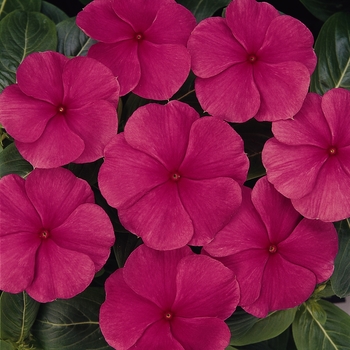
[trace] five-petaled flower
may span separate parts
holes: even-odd
[[[230,338],[230,331],[224,321],[234,312],[239,300],[239,288],[233,272],[221,263],[207,256],[194,254],[189,247],[185,247],[170,251],[157,251],[142,245],[132,252],[123,268],[119,269],[108,278],[105,285],[106,293],[106,299],[100,310],[100,324],[101,330],[107,342],[113,347],[119,350],[148,349],[168,349],[177,350],[192,349],[223,350],[228,346]]]
[[[186,46],[190,34],[196,24],[195,18],[189,10],[172,0],[94,0],[77,15],[77,24],[86,34],[99,41],[89,49],[88,56],[97,59],[111,69],[118,78],[121,86],[121,96],[131,91],[141,97],[159,100],[169,99],[181,86],[185,81],[190,71],[190,56]]]
[[[25,180],[14,173],[0,179],[0,253],[1,257],[0,274],[0,289],[5,292],[18,293],[24,290],[34,299],[40,302],[48,302],[60,298],[71,298],[86,289],[94,277],[95,273],[103,267],[110,253],[110,248],[115,240],[112,224],[103,209],[94,203],[94,194],[86,181],[76,178],[70,171],[62,168],[52,169],[34,169]]]
[[[127,122],[124,132],[115,136],[105,148],[105,160],[100,169],[98,180],[101,192],[111,206],[117,208],[120,220],[125,228],[143,239],[144,243],[154,249],[166,250],[179,248],[187,244],[199,246],[210,242],[218,231],[228,222],[242,202],[241,187],[246,179],[249,162],[243,148],[243,140],[228,124],[219,119],[211,117],[200,118],[198,113],[188,105],[177,101],[172,101],[165,105],[151,104],[138,108]]]
[[[82,163],[92,162],[102,157],[104,146],[117,131],[117,118],[116,109],[119,97],[119,84],[110,70],[99,62],[91,58],[81,57],[70,59],[59,53],[49,51],[40,53],[33,53],[25,58],[18,68],[16,77],[18,83],[6,87],[0,96],[0,121],[8,133],[15,139],[15,143],[21,155],[35,167],[42,168],[52,168],[64,165],[71,162]]]
[[[292,120],[272,122],[272,130],[275,137],[267,141],[262,152],[263,163],[267,172],[267,177],[277,190],[290,199],[296,210],[306,217],[326,221],[338,221],[350,217],[350,134],[349,130],[350,120],[350,91],[339,88],[330,90],[322,97],[313,93],[309,94],[300,112]]]
[[[260,121],[270,121],[291,118],[298,112],[301,107],[309,88],[310,76],[316,66],[316,58],[313,48],[313,36],[306,26],[296,19],[286,15],[282,15],[270,4],[253,0],[236,0],[231,2],[227,8],[225,18],[213,17],[203,20],[193,31],[188,42],[188,46],[192,59],[192,69],[196,76],[195,86],[196,94],[201,105],[207,112],[214,116],[219,117],[231,122],[244,122],[253,117]]]
[[[213,241],[204,247],[204,252],[221,261],[235,273],[240,287],[241,294],[240,305],[248,312],[257,317],[264,317],[271,311],[295,307],[308,299],[314,290],[316,285],[328,279],[332,274],[334,267],[334,260],[338,250],[338,243],[337,234],[333,224],[304,218],[295,210],[289,199],[283,196],[263,177],[256,184],[252,191],[246,187],[243,192],[243,203],[238,212],[227,226],[217,234]]]

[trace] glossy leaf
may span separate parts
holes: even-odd
[[[24,159],[18,151],[14,143],[12,143],[3,150],[0,154],[0,178],[8,174],[14,173],[24,177],[30,173],[33,169],[32,165]]]
[[[350,4],[348,0],[300,0],[303,5],[316,17],[322,21],[326,21],[330,16],[337,12],[346,11],[350,10]]]
[[[24,344],[29,337],[31,328],[36,318],[39,309],[40,303],[34,300],[24,292],[13,294],[3,292],[0,297],[0,317],[1,321],[0,334],[0,338],[4,340],[9,340],[17,343],[18,344]]]
[[[327,301],[323,300],[318,301],[319,306],[316,309],[313,304],[316,301],[310,300],[302,305],[300,309],[297,313],[292,327],[294,340],[298,350],[321,350],[344,350],[349,349],[350,339],[350,335],[349,331],[350,327],[350,316],[333,304]],[[320,313],[320,309],[324,310]],[[326,320],[324,318],[326,314]]]
[[[16,350],[18,349],[16,344],[8,340],[5,341],[5,340],[0,339],[0,349],[3,350]]]
[[[209,17],[215,13],[218,10],[227,6],[231,1],[232,0],[215,0],[217,1],[209,0],[178,0],[177,2],[182,5],[189,9],[194,15],[196,18],[197,22],[199,22],[205,18]]]
[[[333,274],[331,278],[332,287],[336,295],[341,298],[350,295],[350,218],[336,223],[336,226],[339,238],[339,250],[335,262],[335,269]]]
[[[336,13],[327,20],[322,27],[315,44],[315,49],[318,59],[317,67],[311,78],[311,91],[322,94],[331,89],[340,87],[350,89],[350,13],[344,13]]]
[[[99,319],[99,312],[100,306],[104,300],[104,292],[103,288],[88,288],[87,290],[73,298],[65,300],[59,299],[50,303],[42,304],[32,330],[33,335],[37,343],[38,348],[46,350],[66,350],[89,349],[99,350],[106,349],[111,349],[105,341],[100,330],[98,321]]]
[[[0,50],[1,54],[0,59],[0,92],[8,85],[16,82],[16,70],[19,65],[28,54],[37,51],[56,50],[57,42],[57,38],[55,25],[48,17],[41,13],[35,12],[27,12],[16,10],[4,18],[0,23]]]
[[[67,14],[59,8],[52,4],[46,1],[43,1],[42,4],[41,9],[41,13],[42,13],[52,20],[55,24],[57,24],[69,18]]]
[[[71,17],[61,22],[57,25],[57,30],[58,42],[57,51],[67,56],[86,56],[88,50],[96,41],[90,38],[84,33],[81,30],[75,23],[75,17]]]
[[[42,0],[0,0],[0,20],[4,17],[11,12],[15,10],[32,11],[40,11],[41,4]]]
[[[259,342],[276,337],[284,331],[290,326],[294,319],[296,311],[296,308],[273,312],[265,318],[261,319],[255,317],[239,309],[228,319],[226,320],[231,332],[231,340],[230,344],[234,346],[240,346]]]

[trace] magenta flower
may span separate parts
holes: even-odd
[[[14,174],[8,175],[0,179],[0,255],[1,259],[0,272],[0,290],[11,293],[18,293],[24,290],[34,299],[40,302],[48,302],[58,298],[71,298],[84,290],[91,282],[96,272],[100,270],[105,263],[110,253],[110,248],[115,241],[113,228],[107,215],[98,205],[94,204],[94,195],[89,185],[83,180],[77,178],[68,170],[61,168],[52,169],[34,169],[25,180]]]
[[[187,244],[202,245],[211,241],[216,233],[228,222],[241,203],[241,187],[246,179],[249,162],[243,148],[243,142],[239,135],[224,121],[211,117],[200,118],[197,112],[186,104],[176,101],[172,101],[165,105],[151,104],[141,107],[129,118],[124,132],[115,136],[105,149],[105,161],[101,167],[98,179],[101,192],[111,206],[117,208],[120,220],[126,229],[141,237],[145,244],[155,249],[164,250],[180,248]]]
[[[162,349],[181,350],[190,349],[223,350],[229,345],[230,331],[224,321],[234,312],[239,300],[239,291],[237,282],[232,271],[219,262],[207,256],[194,254],[189,247],[185,247],[170,251],[156,251],[142,244],[129,256],[124,268],[119,269],[108,278],[105,285],[106,293],[106,300],[102,305],[100,311],[100,324],[101,330],[107,342],[117,350],[148,349]]]
[[[79,13],[76,21],[78,26],[89,36],[99,41],[89,49],[88,56],[97,59],[111,69],[121,84],[121,96],[131,91],[136,94],[145,98],[160,100],[169,99],[181,86],[185,82],[190,70],[190,56],[186,48],[188,38],[196,23],[195,19],[191,12],[173,0],[94,0]]]
[[[350,91],[343,89],[332,89],[322,97],[312,93],[308,95],[301,110],[292,120],[275,122],[271,127],[275,137],[266,143],[262,153],[263,163],[267,171],[267,178],[275,187],[281,193],[292,200],[293,207],[304,216],[311,219],[319,219],[323,221],[337,221],[350,217],[350,135],[349,131]]]
[[[316,285],[328,279],[332,274],[334,267],[334,261],[338,248],[337,234],[333,224],[304,218],[294,209],[289,199],[280,195],[265,177],[258,180],[252,191],[246,187],[243,193],[243,202],[241,208],[226,227],[217,234],[213,241],[204,247],[204,251],[222,262],[235,273],[240,287],[241,295],[240,304],[243,309],[257,317],[265,317],[271,311],[295,307],[308,299],[313,292]]]
[[[253,117],[260,121],[270,121],[291,118],[301,107],[309,88],[310,76],[316,66],[316,58],[313,48],[313,37],[310,31],[300,22],[296,19],[286,15],[282,15],[270,4],[253,0],[234,0],[228,6],[226,12],[226,18],[214,17],[203,20],[193,31],[188,42],[188,46],[192,59],[192,70],[197,77],[195,83],[196,95],[203,109],[213,115],[231,122],[244,122]]]
[[[117,131],[117,120],[116,109],[119,97],[119,85],[111,71],[99,62],[90,58],[80,57],[70,59],[56,52],[32,53],[26,57],[17,69],[17,83],[6,87],[0,97],[0,122],[14,139],[17,147],[22,156],[35,167],[44,168],[51,168],[67,164],[71,162],[80,163],[92,162],[102,157],[104,146]]]

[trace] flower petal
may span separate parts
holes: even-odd
[[[53,169],[36,169],[28,175],[25,184],[25,188],[29,198],[41,217],[43,228],[52,229],[61,225],[78,206],[84,203],[94,203],[94,198],[93,193],[87,182],[74,176],[69,170],[62,168],[55,168]]]
[[[149,28],[144,33],[144,39],[156,44],[178,44],[186,47],[189,36],[196,25],[196,20],[192,13],[186,8],[178,4],[169,2],[166,6],[162,6],[158,11],[154,20]]]
[[[192,255],[182,258],[177,267],[176,290],[176,297],[172,308],[175,318],[180,317],[190,318],[203,317],[215,317],[224,320],[234,313],[239,301],[239,288],[234,273],[220,262],[208,256],[202,255]]]
[[[16,294],[25,290],[32,281],[34,276],[35,258],[37,250],[40,245],[40,241],[39,236],[34,233],[36,232],[26,232],[25,230],[12,234],[0,235],[0,254],[1,258],[0,271],[0,288],[2,291]],[[1,225],[2,229],[7,229],[2,222]],[[1,212],[1,217],[4,215]]]
[[[57,112],[56,107],[49,103],[44,101],[38,100],[24,94],[19,88],[17,84],[12,84],[14,85],[7,86],[0,95],[0,122],[9,134],[15,139],[22,142],[32,142],[37,140],[42,134],[48,122]]]
[[[303,219],[288,238],[278,245],[278,251],[282,257],[290,262],[310,270],[316,275],[317,281],[318,284],[328,279],[332,275],[334,268],[334,260],[338,250],[338,237],[334,225],[331,223],[327,223],[316,220]]]
[[[29,232],[34,233],[41,229],[42,223],[39,215],[27,195],[25,185],[25,180],[15,174],[10,174],[0,178],[0,236],[4,236],[8,234],[19,232]]]
[[[174,44],[168,44],[164,45],[154,44],[144,39],[139,45],[138,50],[138,55],[140,63],[141,73],[140,79],[137,85],[133,90],[134,93],[144,98],[159,100],[165,100],[170,98],[178,91],[189,75],[191,64],[190,55],[185,46]]]
[[[142,335],[140,339],[130,348],[127,350],[152,349],[161,349],[182,350],[186,349],[176,340],[171,332],[171,327],[169,322],[162,320],[160,320],[149,326]]]
[[[179,197],[178,191],[176,183],[169,181],[153,189],[147,193],[133,205],[127,208],[123,208],[119,209],[118,214],[121,222],[126,229],[142,238],[145,244],[153,249],[166,250],[176,249],[185,246],[189,242],[193,235],[193,226],[192,221],[185,209]]]
[[[80,293],[88,287],[92,280],[95,274],[95,269],[94,264],[90,258],[86,255],[75,251],[67,250],[56,245],[49,237],[47,240],[42,242],[36,254],[35,273],[33,281],[26,289],[27,293],[35,300],[43,303],[52,301],[58,298],[68,299]]]
[[[268,312],[295,307],[307,300],[311,295],[314,290],[316,283],[316,277],[313,272],[298,265],[293,264],[283,258],[278,254],[276,254],[270,258],[265,267],[261,288],[261,293],[258,299],[253,303],[249,305],[244,305],[243,309],[256,317],[262,318],[267,316]]]
[[[59,53],[51,51],[46,51],[44,52],[35,52],[27,56],[19,66],[17,70],[16,77],[19,87],[23,93],[34,98],[45,101],[57,106],[62,102],[63,96],[62,74],[65,65],[70,59]],[[32,73],[36,71],[36,75]]]
[[[131,253],[127,260],[123,269],[123,274],[126,284],[135,292],[139,295],[151,301],[163,310],[168,310],[172,307],[177,289],[176,284],[177,267],[180,261],[185,257],[189,255],[194,255],[188,246],[178,249],[166,251],[160,251],[149,248],[145,245],[141,245]]]
[[[258,60],[254,65],[254,76],[255,82],[259,90],[261,98],[261,103],[260,108],[255,118],[259,121],[274,121],[284,119],[292,118],[301,108],[309,88],[310,78],[309,72],[305,65],[298,62],[284,62],[273,64],[269,64]]]
[[[254,82],[253,75],[252,65],[247,63],[240,63],[232,66],[215,76],[206,79],[198,78],[195,81],[195,85],[196,95],[203,109],[212,115],[226,120],[230,122],[236,122],[241,123],[250,119],[258,112],[260,105],[260,94]]]
[[[292,232],[302,218],[300,214],[295,210],[290,200],[282,195],[275,189],[273,185],[268,182],[266,176],[257,181],[252,192],[252,200],[253,204],[260,216],[266,226],[269,237],[269,241],[273,244],[276,244],[286,239]]]
[[[129,119],[125,127],[125,138],[129,145],[138,150],[143,152],[156,159],[170,172],[178,169],[185,155],[192,124],[199,119],[198,113],[191,107],[184,103],[176,101],[172,101],[165,105],[151,104],[138,108]]]
[[[109,256],[111,246],[113,246],[115,239],[114,230],[109,218],[102,208],[93,203],[86,203],[78,206],[66,220],[59,226],[50,231],[50,235],[58,246],[70,250],[85,254],[94,262],[95,267],[95,271],[99,271],[106,262]]]
[[[98,43],[91,46],[88,52],[88,57],[94,58],[108,67],[117,78],[120,85],[120,96],[122,96],[133,90],[140,80],[141,70],[137,52],[138,48],[137,43],[133,40],[126,40],[112,44]]]
[[[77,25],[89,36],[99,41],[106,43],[112,43],[132,38],[134,33],[134,31],[130,25],[118,17],[113,9],[112,1],[108,0],[95,0],[83,8],[83,10],[78,13],[76,20]]]
[[[257,54],[262,61],[270,63],[276,63],[290,61],[295,61],[303,64],[308,68],[310,76],[313,72],[317,62],[317,58],[313,48],[314,39],[312,34],[308,28],[301,22],[295,18],[284,14],[273,19],[267,30],[264,42]],[[283,31],[279,29],[283,27]]]
[[[51,168],[61,166],[70,163],[79,157],[82,153],[85,146],[83,140],[77,135],[71,131],[66,122],[64,116],[58,114],[49,120],[43,133],[39,139],[31,143],[24,143],[15,140],[16,146],[23,157],[31,163],[34,167],[43,168]]]
[[[178,186],[180,198],[186,211],[193,222],[194,230],[194,234],[192,238],[189,242],[190,245],[202,246],[210,242],[218,231],[222,229],[229,221],[241,204],[242,200],[242,191],[240,185],[231,178],[219,178],[209,179],[197,181],[185,178],[180,179]]]
[[[217,177],[230,177],[242,185],[246,181],[249,164],[249,160],[244,152],[244,147],[242,138],[224,121],[211,117],[204,117],[193,123],[189,137],[189,142],[185,158],[179,169],[180,174],[192,179],[207,179]]]
[[[108,101],[116,108],[118,104],[119,96],[119,85],[111,70],[96,60],[86,57],[78,57],[71,59],[66,65],[62,77],[64,88],[64,100],[63,102],[69,109],[73,108],[75,109],[80,108],[95,101],[104,100]]]
[[[208,78],[216,75],[235,64],[246,61],[247,55],[246,51],[234,37],[224,18],[216,17],[210,17],[200,22],[193,31],[188,41],[188,49],[191,55],[192,63],[192,69],[195,75],[202,78]]]
[[[105,149],[105,160],[99,171],[98,178],[99,187],[108,204],[116,208],[124,207],[128,207],[133,204],[139,199],[151,190],[161,184],[169,180],[169,173],[157,160],[143,152],[133,148],[125,141],[124,133],[120,133],[111,139]]]
[[[340,88],[330,90],[323,95],[321,104],[323,112],[331,130],[333,144],[334,144],[338,147],[343,147],[350,146],[350,135],[348,131],[349,125],[350,94],[348,90]]]
[[[122,269],[118,269],[107,279],[105,284],[106,296],[106,300],[101,306],[100,310],[99,321],[102,333],[108,344],[115,348],[123,350],[127,350],[136,343],[139,338],[143,335],[148,326],[149,326],[162,318],[162,311],[154,304],[148,300],[136,294],[124,281]]]
[[[317,147],[305,145],[301,146],[289,146],[279,142],[274,138],[272,138],[265,143],[262,153],[262,160],[267,173],[267,178],[275,187],[280,193],[289,198],[301,198],[312,191],[319,176],[320,170],[327,159],[327,154],[324,150]]]
[[[114,106],[109,102],[102,100],[98,101],[94,101],[78,109],[68,109],[65,115],[67,124],[71,130],[81,138],[84,142],[85,147],[83,153],[73,161],[76,163],[83,163],[92,162],[103,157],[105,147],[112,137],[117,134],[117,114]]]
[[[251,200],[251,191],[248,187],[243,187],[242,194],[242,203],[237,212],[233,216],[230,221],[222,230],[218,232],[213,240],[208,244],[203,247],[206,252],[215,257],[221,257],[239,253],[240,251],[254,249],[260,249],[269,246],[268,234],[265,226],[254,206]]]
[[[228,327],[223,320],[215,318],[207,318],[203,317],[199,318],[189,318],[175,317],[171,325],[172,334],[182,345],[184,349],[195,349],[218,350],[224,350],[229,345],[230,337],[230,332]]]
[[[296,210],[300,212],[304,217],[311,219],[319,219],[323,221],[332,222],[339,221],[350,217],[350,177],[348,172],[344,170],[339,160],[336,156],[330,156],[323,166],[319,173],[312,191],[301,198],[292,198],[292,203]],[[348,159],[350,159],[350,148],[348,148]]]
[[[295,116],[293,119],[283,120],[277,121],[272,123],[272,131],[277,140],[287,145],[312,145],[323,148],[328,148],[331,143],[331,135],[330,130],[321,108],[321,96],[314,93],[309,93],[306,98],[300,111]]]
[[[226,17],[227,23],[231,30],[234,36],[241,44],[245,48],[248,53],[256,53],[257,51],[262,45],[265,39],[266,33],[273,19],[279,16],[278,11],[271,5],[265,2],[261,3],[254,0],[234,0],[228,6],[226,12]]]

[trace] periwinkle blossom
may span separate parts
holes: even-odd
[[[267,178],[275,187],[281,193],[292,200],[293,207],[304,216],[309,218],[332,222],[341,220],[350,217],[350,135],[349,131],[350,119],[350,93],[347,89],[337,88],[328,91],[322,97],[312,92],[308,95],[300,112],[291,120],[272,123],[273,138],[267,141],[262,152],[262,160],[267,172]]]
[[[338,250],[338,242],[337,233],[332,223],[325,222],[303,218],[294,208],[289,199],[283,196],[264,177],[259,179],[253,189],[245,188],[243,194],[243,203],[237,214],[233,217],[229,224],[215,236],[214,240],[203,248],[204,252],[217,259],[233,270],[236,275],[241,291],[240,304],[245,311],[257,317],[265,317],[269,312],[283,309],[292,308],[306,301],[312,294],[317,284],[325,281],[332,275],[334,268],[334,260]]]
[[[70,59],[59,53],[48,51],[33,53],[27,56],[19,66],[16,75],[17,83],[6,87],[0,95],[0,122],[9,134],[15,139],[15,143],[21,155],[35,167],[42,168],[52,168],[64,165],[71,162],[80,163],[92,162],[102,157],[104,146],[117,131],[117,118],[116,109],[119,97],[119,84],[110,70],[102,64],[94,59],[83,57],[78,57]]]
[[[315,68],[316,62],[316,56],[313,50],[313,36],[307,27],[296,19],[287,15],[282,15],[270,4],[253,0],[234,0],[227,6],[225,18],[217,17],[208,18],[199,23],[190,36],[188,46],[192,60],[192,70],[196,76],[195,87],[197,97],[204,110],[214,116],[219,117],[231,122],[244,122],[253,117],[260,121],[271,121],[290,118],[299,111],[308,91],[311,74]]]
[[[24,179],[14,173],[0,178],[0,290],[11,293],[18,293],[25,290],[32,298],[40,302],[49,302],[59,298],[71,298],[84,290],[91,282],[96,272],[102,268],[110,253],[110,249],[115,240],[112,224],[103,209],[94,203],[94,194],[86,181],[76,178],[70,171],[63,168],[35,169]]]
[[[123,133],[117,134],[105,148],[105,159],[100,169],[98,181],[101,192],[111,206],[118,209],[118,214],[121,222],[126,229],[142,238],[145,244],[154,249],[167,250],[179,248],[187,244],[200,246],[211,241],[215,235],[230,219],[241,203],[241,187],[246,179],[249,162],[243,148],[243,141],[230,125],[219,119],[211,117],[200,118],[198,113],[191,107],[178,101],[172,101],[165,105],[149,104],[137,109],[127,122]]]
[[[108,344],[118,350],[149,349],[166,349],[179,350],[192,349],[223,350],[229,345],[230,331],[224,321],[234,312],[239,300],[239,288],[233,272],[221,263],[207,256],[194,254],[189,247],[185,247],[170,251],[156,251],[142,244],[129,256],[124,267],[113,273],[107,280],[105,285],[106,293],[106,301],[101,305],[99,322],[102,332]]]
[[[190,71],[190,56],[186,46],[190,34],[196,24],[195,18],[191,12],[181,5],[177,4],[174,0],[94,0],[83,9],[77,16],[77,24],[87,35],[99,41],[89,49],[88,56],[97,59],[109,67],[118,78],[121,86],[121,96],[131,91],[145,98],[160,100],[169,99],[181,86],[185,81]]]

